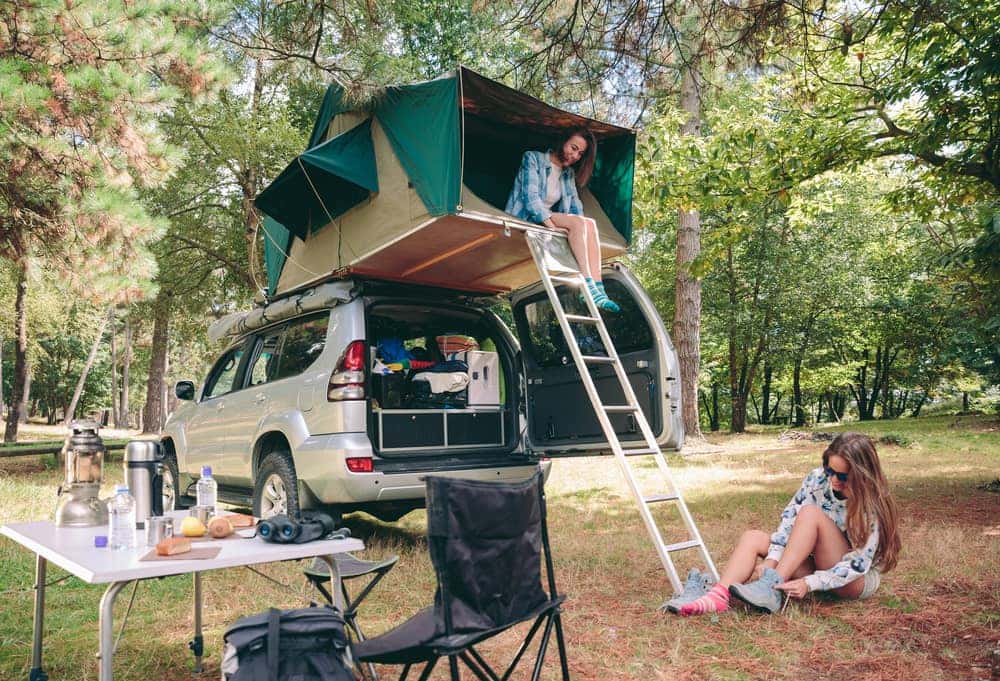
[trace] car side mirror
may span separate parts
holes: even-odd
[[[188,401],[195,399],[195,385],[192,381],[186,380],[180,380],[175,385],[175,394],[178,399]]]

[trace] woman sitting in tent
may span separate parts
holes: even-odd
[[[577,188],[585,187],[592,173],[596,154],[596,141],[593,134],[584,127],[569,132],[556,151],[528,151],[524,153],[519,171],[506,206],[505,211],[520,219],[567,232],[571,249],[585,277],[589,291],[599,308],[615,312],[620,310],[619,306],[607,296],[601,276],[600,246],[596,222],[584,216]]]

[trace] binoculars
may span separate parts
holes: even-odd
[[[319,512],[311,512],[292,517],[282,514],[258,522],[257,533],[265,541],[284,544],[303,543],[322,538],[335,531],[335,523],[329,515]]]

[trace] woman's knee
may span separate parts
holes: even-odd
[[[799,510],[795,520],[797,522],[805,520],[806,521],[819,522],[823,519],[829,520],[818,506],[810,504],[802,507]]]
[[[739,543],[745,546],[751,547],[760,555],[766,554],[768,548],[770,544],[770,535],[760,530],[751,529],[745,531],[741,536]]]

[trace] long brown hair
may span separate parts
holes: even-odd
[[[839,456],[849,463],[847,511],[847,535],[853,547],[861,547],[867,542],[872,523],[878,523],[879,541],[873,562],[884,572],[890,571],[896,566],[901,546],[898,529],[898,508],[889,488],[881,467],[874,443],[867,435],[848,431],[837,436],[823,453],[823,466],[827,467],[831,456]]]
[[[581,157],[573,166],[575,174],[575,180],[577,187],[581,189],[585,187],[591,178],[595,164],[597,144],[594,134],[588,129],[584,127],[579,127],[571,130],[562,137],[558,149],[560,154],[563,147],[573,136],[581,136],[585,141],[587,146],[585,152]]]

